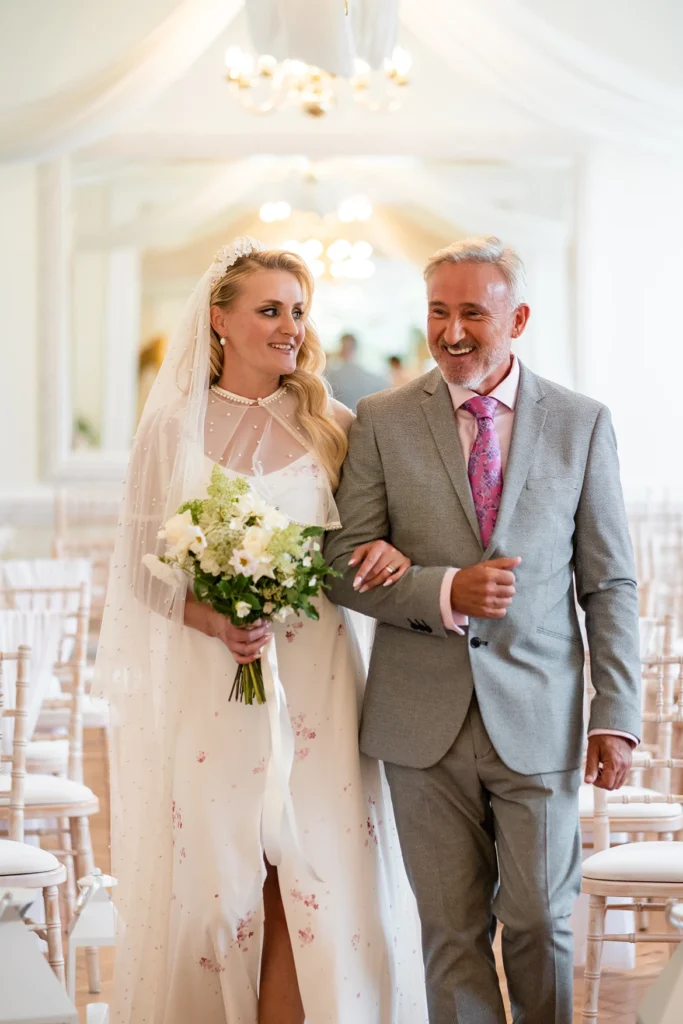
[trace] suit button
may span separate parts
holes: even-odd
[[[480,647],[483,644],[479,637],[475,636],[470,639],[470,646],[475,649]]]

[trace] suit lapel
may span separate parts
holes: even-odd
[[[481,545],[481,537],[471,492],[467,469],[459,437],[451,398],[446,384],[437,368],[428,378],[424,388],[428,393],[422,404],[423,410],[438,450],[446,470],[477,540]]]
[[[485,555],[494,547],[497,537],[507,526],[511,518],[526,480],[547,415],[547,410],[538,404],[544,395],[539,378],[520,363],[520,379],[515,410],[515,414],[499,512],[495,528]]]

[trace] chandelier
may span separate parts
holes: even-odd
[[[297,60],[288,59],[280,62],[270,55],[254,56],[237,46],[231,46],[225,54],[226,78],[229,86],[246,109],[255,114],[268,114],[287,106],[298,107],[306,115],[317,118],[327,114],[337,101],[340,79],[324,70]],[[374,113],[393,112],[401,107],[403,91],[408,84],[412,59],[409,52],[397,46],[389,59],[385,60],[381,70],[373,71],[366,62],[359,60],[354,61],[354,74],[348,83],[353,99],[366,109]]]
[[[364,240],[353,243],[343,238],[336,239],[326,245],[319,238],[310,238],[302,242],[292,239],[282,242],[283,249],[297,253],[306,262],[315,278],[325,277],[337,280],[364,280],[374,275],[376,267],[372,259],[373,251],[372,245]]]

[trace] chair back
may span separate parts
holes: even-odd
[[[87,664],[88,627],[90,616],[90,582],[83,582],[78,585],[69,587],[44,587],[39,586],[7,588],[0,592],[0,596],[12,601],[26,614],[39,616],[46,614],[58,618],[61,624],[59,643],[51,673],[58,672],[60,695],[70,697],[69,730],[69,753],[68,774],[71,779],[81,782],[83,778],[83,702]],[[49,693],[44,688],[36,716],[31,718],[31,737],[43,702]],[[49,665],[50,651],[45,651],[42,671],[46,672]],[[66,661],[63,656],[65,650],[69,652]]]
[[[16,650],[0,649],[0,751],[3,746],[5,728],[11,721],[12,727],[11,753],[0,753],[0,767],[7,764],[11,765],[11,782],[9,812],[9,839],[23,843],[24,835],[24,812],[26,765],[26,748],[28,740],[28,714],[30,679],[31,649],[26,645],[20,645]],[[7,699],[9,687],[7,683],[10,667],[14,668],[12,692],[12,707]]]

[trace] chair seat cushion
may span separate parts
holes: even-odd
[[[28,742],[26,752],[27,762],[32,763],[38,763],[46,761],[67,765],[69,756],[69,741],[65,739],[60,739],[56,740],[36,740]]]
[[[74,781],[57,776],[42,774],[27,774],[25,781],[25,805],[27,809],[31,806],[41,806],[91,803],[97,800],[94,794],[88,787]],[[0,807],[8,806],[10,797],[11,777],[6,774],[0,774]]]
[[[6,839],[0,839],[0,876],[13,876],[25,874],[43,873],[58,869],[60,864],[56,857],[47,851],[31,845]]]
[[[587,879],[651,883],[683,883],[683,842],[639,842],[626,844],[596,853],[586,859],[582,865],[582,876]]]
[[[683,805],[676,803],[627,803],[613,802],[608,798],[608,810],[610,821],[617,822],[624,819],[664,819],[675,818],[683,815]],[[592,785],[581,785],[579,789],[579,814],[581,819],[592,818],[594,811],[594,789]],[[630,796],[648,796],[655,797],[659,795],[655,790],[631,786],[624,786],[618,793]]]

